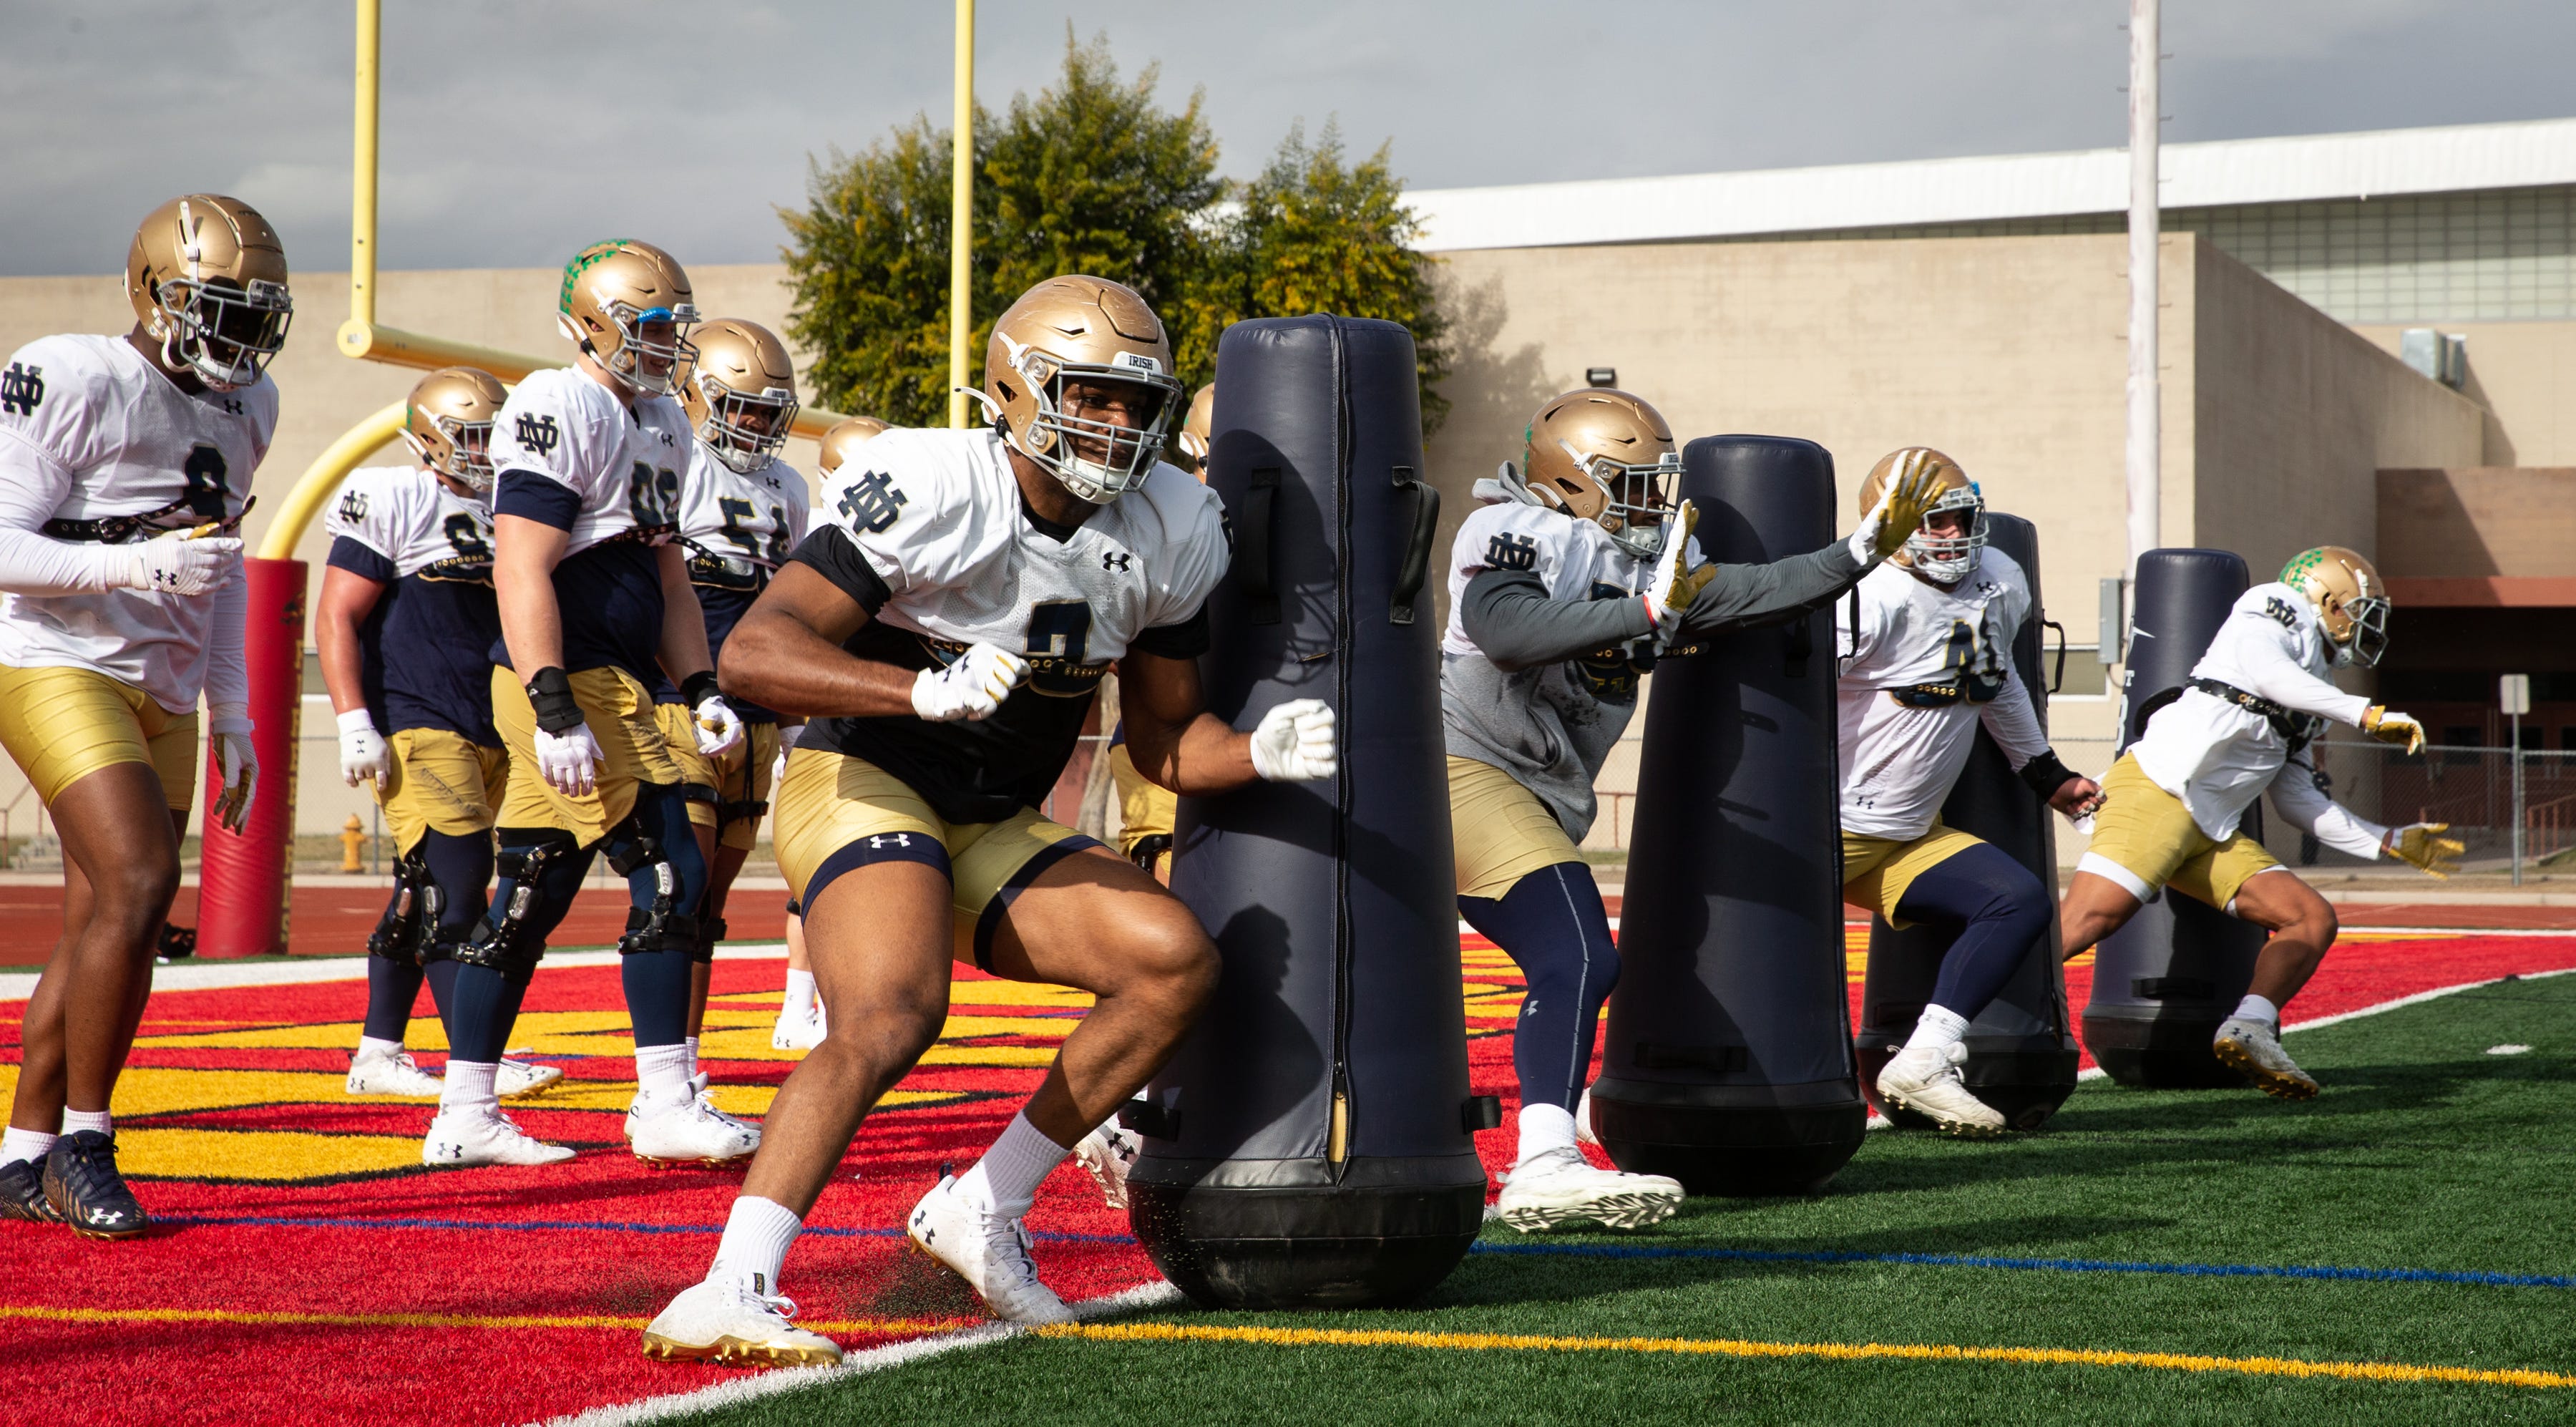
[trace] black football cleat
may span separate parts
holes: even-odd
[[[122,1179],[115,1162],[114,1134],[82,1130],[59,1139],[46,1160],[42,1185],[51,1206],[76,1232],[86,1237],[114,1240],[139,1236],[148,1228],[148,1215]]]
[[[62,1222],[61,1216],[54,1211],[45,1194],[38,1164],[32,1161],[12,1161],[0,1167],[0,1219],[12,1219],[49,1224]]]

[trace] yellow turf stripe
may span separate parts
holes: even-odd
[[[2576,1376],[2525,1369],[2484,1370],[2432,1365],[2230,1357],[2095,1350],[1914,1344],[1790,1343],[1716,1339],[1556,1337],[1490,1334],[1261,1328],[1144,1323],[1050,1325],[1032,1330],[1040,1335],[1101,1341],[1211,1341],[1274,1345],[1385,1346],[1464,1350],[1612,1351],[1748,1357],[1801,1357],[1981,1361],[2149,1368],[2194,1372],[2225,1371],[2267,1376],[2340,1378],[2390,1382],[2444,1382],[2554,1388],[2576,1387]]]
[[[293,1326],[508,1329],[593,1329],[642,1330],[650,1320],[640,1316],[491,1315],[415,1313],[345,1314],[287,1311],[178,1308],[92,1308],[0,1305],[0,1318],[77,1323],[204,1323],[255,1326]],[[812,1321],[801,1325],[817,1332],[863,1334],[913,1334],[933,1332],[960,1326],[968,1320],[888,1319]]]

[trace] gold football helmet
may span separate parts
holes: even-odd
[[[2369,560],[2347,547],[2325,545],[2302,552],[2285,565],[2278,580],[2300,592],[2317,611],[2337,664],[2374,667],[2381,661],[2388,643],[2387,619],[2393,606],[2385,583]]]
[[[1944,584],[1955,583],[1973,572],[1989,536],[1982,490],[1951,457],[1929,447],[1905,447],[1884,456],[1871,469],[1861,486],[1857,509],[1864,520],[1875,510],[1888,484],[1900,471],[1915,466],[1930,466],[1937,494],[1920,525],[1891,559]],[[1957,530],[1934,530],[1932,521],[1951,511],[1967,511],[1965,522]]]
[[[1654,406],[1632,394],[1609,388],[1586,388],[1563,394],[1547,402],[1526,428],[1524,457],[1518,479],[1540,504],[1601,524],[1621,547],[1640,559],[1651,559],[1661,550],[1665,536],[1664,519],[1683,467],[1670,428]]]
[[[226,392],[256,382],[284,341],[293,310],[281,240],[261,214],[235,198],[201,193],[178,197],[156,208],[137,229],[126,266],[129,300],[147,335],[161,342],[164,363],[191,371],[207,388]]]
[[[507,394],[495,376],[475,367],[457,366],[432,371],[416,384],[407,400],[403,437],[423,466],[478,493],[489,492],[495,479],[488,451],[494,422]]]
[[[988,347],[983,393],[1007,442],[1086,501],[1103,505],[1143,481],[1160,459],[1183,390],[1172,372],[1172,351],[1164,326],[1137,292],[1115,282],[1082,274],[1043,280],[1025,293],[996,321]],[[1113,385],[1127,389],[1128,425],[1107,419],[1106,408],[1116,397],[1100,389]]]
[[[700,321],[689,280],[681,266],[662,249],[636,240],[616,239],[593,244],[576,255],[565,267],[559,298],[559,329],[619,380],[644,395],[671,395],[679,365],[693,354],[687,334]]]
[[[782,342],[764,326],[741,319],[716,319],[697,329],[678,376],[678,397],[695,433],[719,460],[738,473],[756,470],[784,446],[799,408],[792,361]]]
[[[1205,466],[1210,449],[1215,385],[1211,382],[1201,386],[1192,396],[1184,422],[1165,458],[1175,465],[1205,480]]]
[[[831,476],[868,441],[889,428],[889,423],[868,416],[856,416],[845,419],[827,430],[819,440],[820,452],[819,463],[822,475]]]

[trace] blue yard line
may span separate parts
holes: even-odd
[[[723,1224],[667,1224],[621,1221],[515,1221],[424,1218],[247,1216],[154,1216],[154,1222],[190,1226],[225,1226],[533,1232],[595,1232],[721,1235]],[[868,1238],[899,1238],[904,1232],[897,1228],[807,1226],[800,1232],[803,1237]],[[1043,1231],[1031,1231],[1032,1237],[1043,1242],[1075,1244],[1134,1244],[1132,1236]]]
[[[2458,1284],[2482,1286],[2576,1288],[2576,1276],[2391,1268],[2333,1267],[2171,1263],[2051,1258],[2016,1258],[1944,1254],[1837,1251],[1792,1252],[1738,1249],[1568,1244],[1496,1244],[1479,1242],[1472,1252],[1495,1255],[1802,1263],[1868,1263],[2064,1272],[2123,1273],[2209,1277],[2252,1277]]]

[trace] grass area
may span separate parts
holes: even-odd
[[[2327,1083],[2324,1097],[2300,1107],[2237,1092],[2149,1093],[2088,1081],[2045,1133],[1982,1144],[1882,1132],[1820,1198],[1695,1202],[1661,1231],[1529,1240],[1499,1225],[1425,1305],[1410,1311],[1248,1315],[1179,1310],[1127,1321],[1298,1329],[2028,1347],[2576,1372],[2576,1287],[1900,1263],[1872,1256],[1908,1254],[2178,1265],[2294,1266],[2561,1275],[2576,1269],[2576,1216],[2567,1212],[2576,1145],[2566,1097],[2576,1086],[2576,977],[2510,982],[2291,1037],[2289,1047]],[[1512,1422],[2495,1422],[2576,1420],[2576,1389],[2334,1380],[2164,1368],[1334,1345],[1118,1341],[1020,1337],[688,1419],[728,1427],[927,1420],[1097,1423],[1377,1422],[1486,1419]]]

